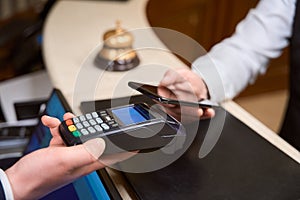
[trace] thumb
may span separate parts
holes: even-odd
[[[167,87],[168,86],[174,84],[175,80],[176,81],[177,74],[174,70],[168,69],[170,70],[166,71],[162,79],[159,84],[159,85]]]
[[[105,145],[105,141],[101,138],[94,138],[96,139],[89,140],[83,144],[83,145],[87,151],[88,152],[97,160],[98,160],[103,153],[105,149],[106,143]]]
[[[71,147],[63,147],[64,155],[63,159],[65,163],[69,163],[67,164],[72,168],[77,168],[92,164],[93,162],[97,161],[102,154],[103,154],[105,147],[105,142],[103,139],[99,138],[95,138],[95,139],[90,140],[80,145],[76,145]]]

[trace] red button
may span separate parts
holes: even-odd
[[[71,119],[67,119],[69,120],[66,120],[66,124],[67,126],[72,125],[73,125],[73,121]]]

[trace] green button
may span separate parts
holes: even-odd
[[[80,137],[81,136],[80,132],[76,130],[77,131],[72,132],[73,136],[76,137]]]

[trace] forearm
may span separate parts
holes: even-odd
[[[235,97],[241,91],[249,84],[253,83],[258,75],[265,72],[270,59],[277,57],[281,54],[283,48],[288,45],[288,39],[291,35],[291,31],[295,8],[295,0],[289,0],[285,1],[281,0],[261,0],[257,7],[249,12],[246,18],[239,23],[234,34],[229,38],[214,46],[210,52],[206,55],[197,59],[193,64],[193,70],[201,76],[205,81],[210,93],[211,99],[218,102]]]

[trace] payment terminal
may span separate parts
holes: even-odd
[[[100,110],[85,114],[63,121],[59,128],[61,136],[66,144],[70,146],[73,145],[80,144],[88,140],[99,137],[103,138],[106,142],[106,153],[115,153],[125,151],[148,150],[155,150],[176,143],[175,139],[184,140],[185,134],[185,130],[181,123],[160,109],[157,105],[150,108],[146,103],[139,103],[137,104],[133,104]]]

